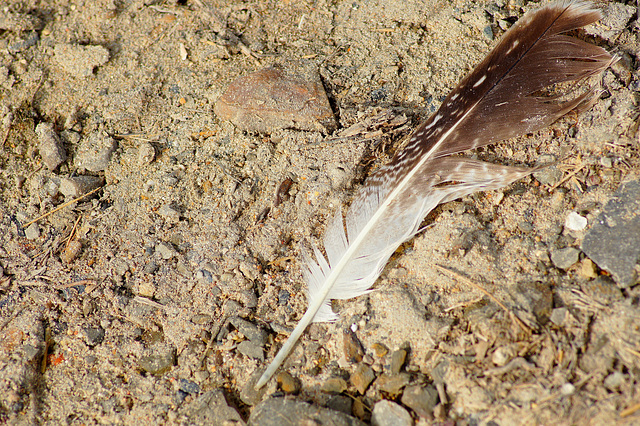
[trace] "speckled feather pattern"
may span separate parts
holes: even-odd
[[[530,169],[491,164],[452,155],[544,128],[568,112],[590,105],[599,94],[593,89],[577,95],[567,94],[561,99],[536,95],[540,91],[557,84],[578,81],[603,71],[615,60],[607,51],[595,45],[564,35],[568,31],[593,23],[601,18],[600,12],[583,1],[559,1],[525,15],[505,34],[494,49],[444,100],[438,111],[416,129],[405,146],[390,162],[371,175],[357,194],[344,218],[341,209],[337,211],[327,228],[324,239],[325,256],[317,249],[304,259],[304,273],[308,286],[309,307],[290,337],[257,383],[258,388],[266,383],[291,350],[308,324],[313,321],[330,321],[336,318],[330,307],[331,299],[348,299],[368,292],[399,245],[414,236],[426,215],[439,204],[478,191],[500,188],[530,173]]]

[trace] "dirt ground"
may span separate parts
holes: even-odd
[[[368,421],[378,401],[392,400],[418,424],[640,424],[640,286],[634,237],[640,247],[640,225],[634,205],[640,197],[640,142],[638,131],[640,28],[635,1],[602,1],[604,21],[576,34],[619,55],[622,59],[602,76],[603,93],[591,111],[565,118],[544,130],[470,154],[497,163],[527,165],[558,163],[497,192],[479,193],[441,206],[425,220],[425,230],[396,252],[370,295],[334,303],[339,321],[311,326],[280,371],[287,372],[256,393],[252,385],[307,307],[299,255],[309,242],[320,245],[325,223],[338,205],[346,205],[371,168],[388,160],[394,149],[488,51],[511,24],[541,2],[521,0],[295,1],[7,0],[0,7],[0,424],[244,424],[259,403],[281,395]],[[338,126],[324,131],[282,128],[263,133],[244,131],[213,114],[216,101],[236,78],[275,64],[317,68]],[[596,233],[601,221],[631,224],[626,234]],[[614,257],[630,267],[607,267],[608,250],[597,244],[626,248]],[[606,213],[613,198],[629,214]]]

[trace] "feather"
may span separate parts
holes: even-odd
[[[330,307],[331,299],[348,299],[367,293],[382,271],[389,258],[400,245],[415,235],[426,215],[439,204],[481,190],[497,189],[529,174],[531,169],[490,164],[453,155],[457,153],[541,129],[571,111],[584,109],[592,105],[600,94],[593,88],[578,96],[567,90],[560,96],[544,96],[539,93],[562,83],[576,82],[603,71],[616,60],[602,48],[562,34],[600,20],[601,14],[585,2],[564,0],[526,14],[506,33],[494,49],[444,100],[438,111],[416,129],[407,143],[390,162],[371,175],[356,195],[344,219],[340,208],[329,223],[323,240],[326,257],[315,247],[312,256],[305,255],[303,272],[308,286],[308,309],[290,336],[257,383],[256,388],[262,387],[282,363],[310,322],[331,321],[336,318]]]

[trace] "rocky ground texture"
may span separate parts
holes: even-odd
[[[0,9],[0,424],[336,424],[637,424],[640,420],[640,142],[638,131],[640,88],[640,25],[635,1],[600,1],[605,19],[576,34],[619,55],[621,60],[601,77],[603,92],[592,110],[564,118],[546,130],[488,147],[470,155],[503,164],[552,165],[502,190],[478,194],[443,205],[427,217],[424,231],[397,251],[369,295],[333,304],[341,317],[336,323],[311,325],[275,379],[259,392],[252,386],[307,307],[299,255],[309,243],[319,244],[326,221],[339,205],[346,205],[371,169],[387,161],[412,128],[432,112],[461,77],[480,61],[510,25],[541,2],[521,0],[392,0],[388,1],[192,0],[8,0]],[[299,105],[301,93],[313,93],[314,103]]]

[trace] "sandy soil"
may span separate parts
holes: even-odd
[[[453,422],[460,424],[631,424],[640,422],[640,288],[635,283],[618,283],[581,251],[581,243],[620,184],[639,178],[638,99],[640,86],[638,24],[634,1],[607,1],[604,22],[577,34],[621,55],[622,59],[602,77],[604,93],[592,110],[565,118],[544,131],[483,149],[473,155],[498,163],[531,165],[558,160],[557,166],[498,191],[480,193],[443,205],[428,217],[424,231],[396,252],[370,295],[333,304],[341,320],[310,327],[283,369],[291,373],[256,393],[251,385],[307,307],[298,255],[308,242],[319,244],[327,217],[359,187],[372,166],[384,163],[413,127],[432,112],[452,87],[485,55],[508,26],[538,2],[449,0],[371,1],[271,1],[9,0],[0,6],[0,400],[0,424],[118,424],[247,422],[255,405],[275,392],[322,407],[345,395],[347,411],[367,422],[380,399],[396,400],[420,423]],[[297,63],[317,68],[337,121],[335,133],[278,128],[267,134],[242,131],[213,114],[214,104],[234,79],[273,64]],[[439,398],[422,412],[403,395],[409,389],[437,389]],[[364,391],[356,386],[366,364],[378,379]],[[588,220],[585,229],[571,230],[565,223],[573,212]],[[396,354],[409,353],[398,375]],[[99,187],[96,193],[69,204],[77,195]]]

